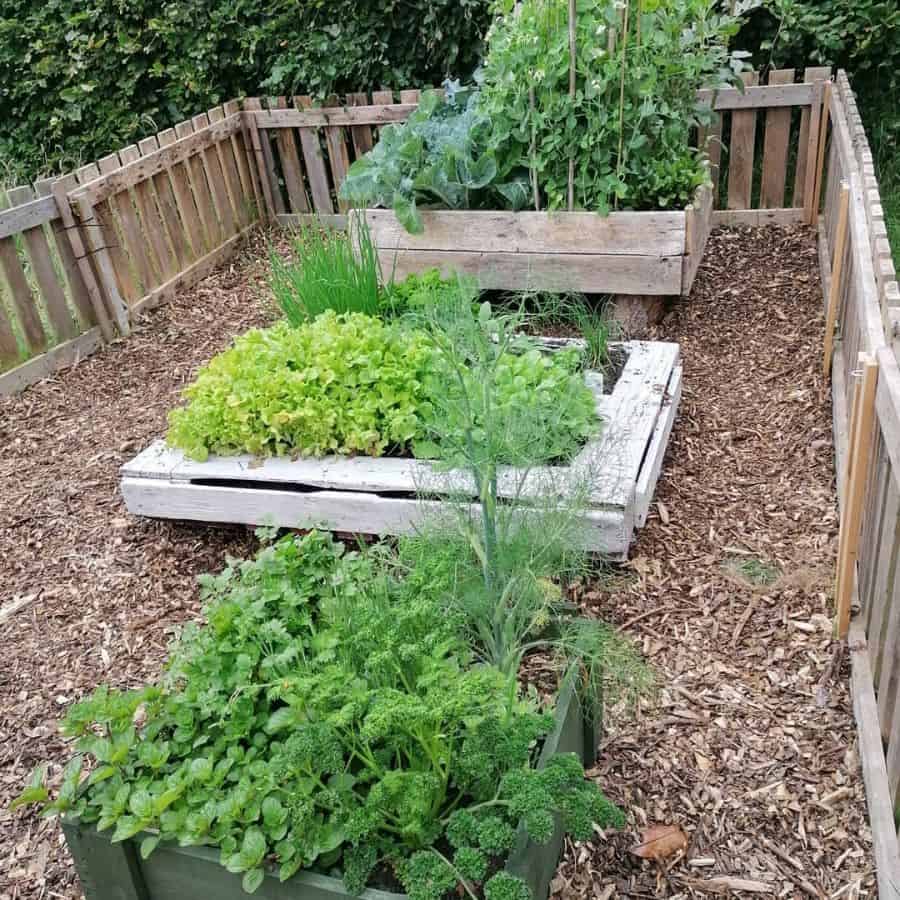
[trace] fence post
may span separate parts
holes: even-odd
[[[855,386],[853,408],[851,415],[851,431],[847,465],[847,477],[840,527],[835,596],[836,604],[835,629],[837,638],[844,639],[849,631],[852,594],[858,555],[863,502],[870,464],[874,419],[878,365],[874,357],[866,353],[860,353],[860,379]]]
[[[55,180],[52,186],[52,192],[57,202],[58,209],[83,281],[88,291],[92,307],[105,342],[111,342],[114,338],[114,332],[105,301],[92,269],[79,224],[76,220],[67,192],[70,183],[72,179],[70,177]],[[128,334],[127,322],[124,334]]]

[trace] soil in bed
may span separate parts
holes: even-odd
[[[717,231],[689,300],[680,302],[656,337],[682,342],[686,389],[653,514],[633,551],[631,566],[610,590],[610,580],[582,585],[573,597],[637,637],[658,675],[660,691],[635,717],[614,716],[595,777],[629,812],[628,830],[569,847],[553,887],[559,897],[704,897],[712,887],[695,884],[714,876],[757,880],[785,896],[828,896],[858,880],[863,891],[874,891],[869,835],[847,688],[847,666],[830,637],[828,599],[837,529],[827,391],[820,378],[821,300],[812,235],[804,230]],[[62,710],[101,682],[133,687],[157,676],[172,629],[200,612],[195,576],[221,567],[226,554],[248,555],[256,545],[251,529],[150,521],[127,516],[118,489],[118,467],[164,430],[167,411],[196,370],[237,333],[276,317],[264,298],[265,244],[262,239],[227,267],[150,315],[131,338],[14,398],[0,399],[0,609],[22,604],[0,623],[0,899],[81,896],[57,824],[5,809],[36,763],[66,755],[55,728]],[[692,840],[687,854],[663,873],[627,852],[648,824],[681,824]],[[775,580],[740,574],[778,571]]]

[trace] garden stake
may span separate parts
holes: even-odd
[[[576,23],[577,19],[576,0],[569,0],[568,9],[569,49],[570,58],[569,79],[569,96],[573,111],[576,94]],[[568,176],[568,211],[574,210],[574,182],[575,154],[574,143],[570,148]]]

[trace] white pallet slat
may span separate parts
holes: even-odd
[[[383,536],[410,533],[420,526],[423,518],[476,496],[471,478],[464,472],[437,471],[429,461],[404,458],[339,457],[307,458],[232,456],[197,462],[158,440],[122,468],[122,491],[128,510],[133,514],[163,518],[226,523],[262,524],[297,528],[324,527],[332,530]],[[618,345],[628,354],[625,365],[610,395],[602,393],[602,376],[586,372],[586,382],[594,392],[602,428],[569,465],[537,466],[527,471],[505,467],[498,477],[500,497],[527,505],[530,498],[581,491],[587,495],[584,548],[618,559],[625,558],[635,529],[644,523],[680,398],[681,373],[678,344],[634,341]]]

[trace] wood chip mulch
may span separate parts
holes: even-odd
[[[622,898],[707,896],[741,886],[785,897],[874,897],[870,842],[847,687],[847,663],[830,637],[829,598],[837,528],[828,397],[820,375],[821,299],[813,240],[804,230],[764,229],[716,232],[691,298],[678,303],[658,336],[682,342],[686,390],[653,515],[641,535],[626,574],[586,588],[582,600],[637,638],[657,674],[658,692],[634,714],[614,709],[596,778],[628,812],[629,828],[569,847],[553,886],[558,897]],[[198,614],[196,574],[220,568],[227,554],[248,554],[256,544],[249,529],[154,522],[127,516],[118,492],[118,467],[164,430],[166,413],[193,372],[236,334],[273,316],[262,289],[264,245],[261,238],[246,253],[195,288],[150,314],[133,336],[15,398],[0,399],[0,610],[16,608],[0,626],[0,899],[78,898],[81,892],[57,826],[30,813],[5,811],[36,763],[66,758],[55,725],[66,706],[101,682],[132,687],[157,675],[172,628]],[[679,825],[690,836],[687,850],[656,865],[628,852],[651,825]]]
[[[831,636],[831,592],[838,531],[829,393],[821,375],[822,301],[814,239],[804,228],[717,230],[690,299],[678,301],[655,335],[682,344],[684,396],[651,517],[633,549],[626,574],[588,589],[582,599],[600,616],[618,624],[639,643],[655,672],[658,690],[635,712],[613,711],[595,778],[629,816],[626,830],[601,834],[588,844],[570,845],[553,885],[556,897],[615,898],[742,896],[849,898],[876,895],[869,829],[850,698],[848,660]],[[678,826],[687,834],[688,847],[656,862],[631,853],[652,826]]]
[[[65,746],[57,734],[57,722],[67,705],[102,683],[134,687],[157,675],[174,626],[195,616],[199,609],[196,575],[221,569],[226,555],[247,555],[257,545],[249,528],[164,523],[127,515],[118,488],[118,468],[166,429],[166,415],[199,365],[227,346],[233,336],[276,316],[263,288],[265,243],[259,236],[239,257],[191,290],[150,313],[129,337],[17,397],[0,399],[0,610],[23,604],[0,627],[0,898],[81,897],[81,890],[57,825],[28,813],[9,813],[6,809],[38,762],[65,759]]]

